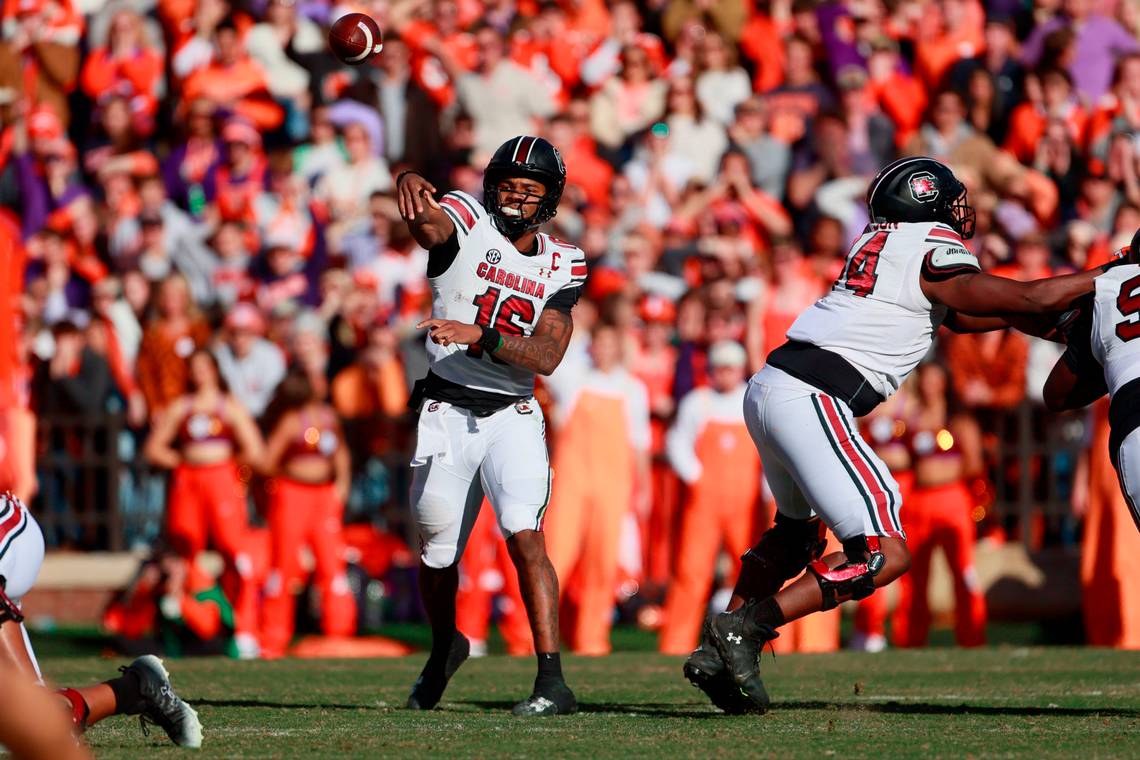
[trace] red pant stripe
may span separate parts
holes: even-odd
[[[898,535],[894,529],[892,517],[888,508],[888,496],[880,486],[871,470],[870,465],[859,456],[850,437],[839,420],[839,413],[832,399],[821,393],[820,398],[829,423],[841,447],[842,451],[859,475],[874,500],[881,525],[888,535]]]

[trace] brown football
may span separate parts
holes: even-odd
[[[336,20],[329,30],[329,45],[335,56],[342,62],[349,65],[360,65],[381,51],[383,46],[382,33],[376,21],[368,15],[360,13],[349,13]]]

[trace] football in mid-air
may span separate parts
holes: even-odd
[[[340,61],[349,65],[360,65],[382,51],[383,44],[382,32],[375,20],[366,14],[358,13],[349,13],[336,20],[329,30],[329,42],[331,50]]]

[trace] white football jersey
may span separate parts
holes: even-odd
[[[1103,368],[1108,392],[1112,395],[1129,382],[1140,377],[1140,264],[1115,266],[1096,278],[1091,333],[1091,352]]]
[[[884,400],[890,397],[931,348],[934,334],[947,314],[944,306],[933,304],[922,292],[920,280],[924,269],[928,277],[937,278],[980,269],[977,259],[966,249],[957,231],[942,223],[901,223],[868,226],[849,251],[844,268],[830,292],[799,315],[786,334],[789,339],[809,343],[839,355],[857,369]]]
[[[429,279],[432,290],[432,317],[492,327],[504,335],[530,335],[548,301],[561,291],[581,288],[586,278],[585,256],[579,248],[543,233],[537,235],[537,253],[525,256],[496,228],[484,207],[468,194],[454,190],[443,196],[439,203],[455,225],[458,242],[458,254],[445,272]],[[479,346],[439,345],[427,337],[427,345],[431,372],[445,380],[476,390],[516,396],[530,395],[534,389],[534,372],[509,364],[486,353]]]

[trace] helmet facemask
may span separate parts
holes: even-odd
[[[960,194],[950,203],[948,208],[950,219],[950,224],[959,234],[963,240],[972,238],[975,230],[976,216],[976,210],[969,204],[966,190],[963,188]]]
[[[484,205],[490,214],[495,225],[505,236],[512,240],[539,227],[553,217],[557,210],[557,196],[550,190],[555,186],[554,179],[541,172],[511,171],[488,171],[484,177]],[[542,194],[514,188],[507,190],[500,189],[499,182],[513,178],[526,178],[542,184],[543,190]],[[535,212],[529,216],[524,216],[528,206],[535,206]],[[510,196],[510,201],[504,205],[500,197],[503,193]]]

